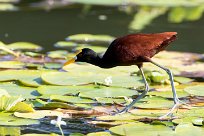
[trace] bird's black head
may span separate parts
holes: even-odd
[[[79,52],[76,56],[76,60],[74,61],[79,62],[84,62],[91,63],[95,61],[95,60],[98,56],[96,52],[88,48],[83,48],[80,53]]]
[[[65,66],[76,61],[77,62],[85,62],[98,66],[100,62],[100,58],[97,54],[97,53],[92,50],[88,48],[83,48],[82,50],[78,51],[79,52],[75,54],[77,55],[72,59],[66,62],[65,62],[64,66]]]

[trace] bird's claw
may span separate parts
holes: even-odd
[[[175,109],[178,109],[180,105],[185,105],[190,107],[190,105],[185,103],[185,102],[182,101],[177,98],[174,100],[175,104],[174,105],[169,112],[164,115],[158,118],[161,119],[162,119],[166,117],[171,117],[172,118],[173,117],[173,113]]]

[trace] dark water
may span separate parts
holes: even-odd
[[[92,7],[90,11],[84,13],[81,5],[76,5],[68,8],[58,9],[53,10],[49,11],[42,10],[25,10],[13,12],[5,11],[7,12],[0,12],[0,40],[6,43],[9,43],[19,41],[24,41],[33,42],[39,44],[45,48],[45,51],[54,50],[53,44],[60,40],[64,40],[65,37],[69,35],[81,33],[102,34],[106,34],[116,36],[127,35],[125,34],[131,33],[128,27],[133,18],[134,14],[128,14],[124,12],[119,11],[117,7],[113,7],[97,6]],[[204,37],[204,18],[202,18],[198,21],[191,22],[187,22],[176,24],[168,23],[167,14],[161,16],[156,19],[149,25],[144,29],[140,32],[146,32],[150,33],[168,31],[178,31],[178,40],[169,47],[168,50],[184,51],[191,52],[196,52],[203,53],[204,51],[203,45]],[[98,15],[104,15],[108,18],[105,20],[100,20]]]

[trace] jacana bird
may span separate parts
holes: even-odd
[[[97,66],[103,68],[110,68],[118,66],[122,66],[137,65],[142,75],[145,85],[145,91],[140,95],[121,111],[119,111],[120,113],[128,111],[134,104],[146,95],[149,90],[149,86],[144,75],[143,71],[142,66],[144,62],[149,62],[157,66],[166,71],[169,76],[170,81],[173,95],[174,105],[172,108],[166,115],[168,115],[172,114],[174,109],[180,104],[180,100],[178,98],[175,87],[174,86],[173,77],[172,73],[168,68],[164,67],[153,61],[151,59],[154,55],[165,49],[168,45],[176,39],[177,32],[162,32],[164,33],[142,34],[132,34],[117,38],[110,45],[102,57],[100,57],[97,53],[92,50],[88,48],[85,48],[80,51],[74,58],[66,62],[64,65],[65,66],[75,61],[82,62],[86,62]]]

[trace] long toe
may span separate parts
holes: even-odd
[[[172,117],[175,110],[179,108],[180,104],[179,102],[175,104],[174,105],[170,110],[169,112],[164,115],[158,118],[161,119],[168,117]]]

